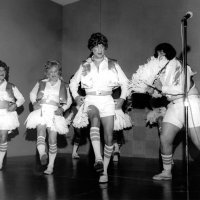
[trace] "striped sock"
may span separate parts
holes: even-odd
[[[104,148],[104,174],[107,174],[107,171],[110,160],[113,150],[113,145],[111,146],[105,145]]]
[[[95,156],[95,160],[98,161],[98,160],[102,160],[102,158],[100,146],[100,135],[99,128],[97,127],[91,127],[90,130],[90,136],[94,152]]]
[[[165,155],[161,154],[162,159],[163,163],[163,169],[166,170],[171,170],[172,168],[172,154],[169,155]]]
[[[0,144],[0,169],[1,169],[3,164],[3,160],[5,156],[7,149],[7,142],[5,143]]]
[[[49,161],[48,168],[49,166],[53,168],[55,159],[57,154],[57,144],[49,144]]]
[[[37,139],[37,148],[40,156],[44,154],[45,154],[45,137],[43,136],[38,136]]]

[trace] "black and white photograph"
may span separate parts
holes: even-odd
[[[200,200],[200,48],[200,0],[0,0],[0,189],[0,200]]]

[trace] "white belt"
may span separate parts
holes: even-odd
[[[103,91],[100,90],[96,91],[86,92],[86,95],[91,95],[102,96],[111,95],[112,93],[112,91]]]

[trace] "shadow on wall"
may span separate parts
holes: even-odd
[[[148,94],[137,93],[133,93],[135,94],[132,94],[132,107],[136,109],[143,109],[147,108],[151,110],[152,108],[156,108],[160,107],[167,106],[168,102],[169,103],[166,98],[166,97],[154,98]]]

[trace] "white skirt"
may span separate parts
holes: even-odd
[[[7,111],[7,109],[0,109],[0,130],[6,130],[10,131],[7,133],[10,133],[12,129],[13,130],[14,130],[19,127],[20,124],[19,123],[18,116],[16,111],[10,112]]]
[[[25,122],[27,130],[28,129],[34,129],[39,125],[46,125],[46,127],[51,129],[51,130],[59,133],[60,134],[67,134],[69,131],[65,118],[63,116],[55,115],[55,111],[57,110],[57,107],[52,105],[42,105],[42,107],[40,109],[32,111],[28,116]]]

